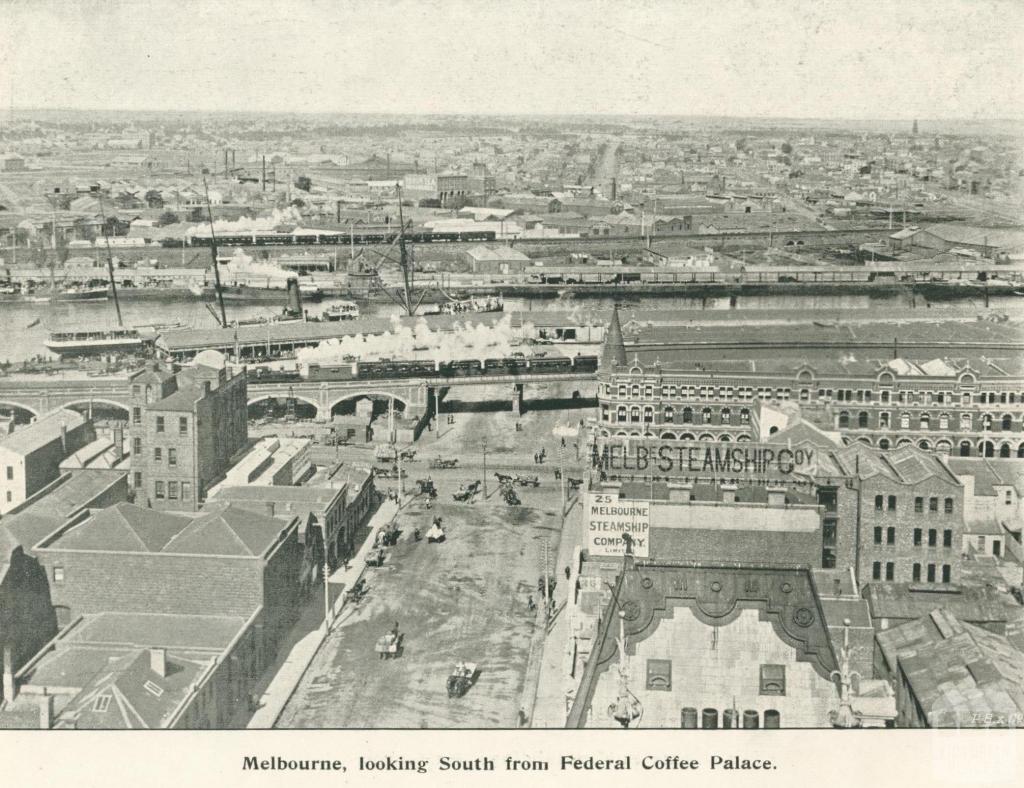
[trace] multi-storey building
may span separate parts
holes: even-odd
[[[665,364],[628,360],[616,311],[608,331],[599,372],[598,435],[605,436],[657,437],[664,440],[739,441],[766,439],[778,425],[763,417],[764,412],[780,408],[795,413],[824,429],[840,431],[846,438],[886,449],[911,444],[951,456],[1024,457],[1024,365],[1017,359],[974,358],[936,359],[922,362],[896,358],[889,361],[770,358]]]
[[[247,444],[247,392],[245,370],[232,375],[220,353],[209,351],[198,354],[193,366],[175,372],[155,364],[133,375],[131,382],[132,483],[137,501],[157,509],[197,511],[211,485],[225,473],[233,456]]]

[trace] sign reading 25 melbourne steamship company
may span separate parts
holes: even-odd
[[[625,556],[627,539],[631,541],[633,555],[640,557],[649,557],[650,515],[650,501],[620,500],[616,495],[593,493],[588,495],[584,519],[585,545],[591,556]]]

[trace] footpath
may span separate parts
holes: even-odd
[[[319,626],[298,640],[289,651],[267,687],[259,698],[259,705],[246,727],[252,729],[268,729],[273,727],[298,685],[310,664],[332,630],[324,621]],[[369,522],[368,535],[354,556],[350,559],[348,568],[341,566],[328,578],[328,583],[337,595],[332,605],[331,623],[336,622],[345,605],[345,590],[351,588],[364,573],[366,566],[366,557],[373,548],[375,534],[395,517],[399,510],[398,504],[390,500],[384,500]]]
[[[568,651],[570,619],[569,612],[576,576],[574,571],[570,580],[566,580],[564,568],[572,565],[574,551],[579,542],[580,533],[579,524],[581,499],[577,496],[572,499],[565,517],[556,558],[552,566],[553,576],[557,581],[553,596],[555,604],[553,617],[546,622],[542,610],[538,610],[537,629],[532,644],[523,694],[522,709],[526,716],[526,726],[533,728],[563,728],[567,715],[566,700],[567,692],[572,689]]]

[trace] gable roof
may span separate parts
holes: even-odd
[[[88,422],[85,416],[73,410],[63,408],[59,408],[42,416],[32,423],[14,431],[0,440],[0,447],[20,455],[27,455],[60,438],[62,424],[68,432]]]

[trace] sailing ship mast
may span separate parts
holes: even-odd
[[[227,327],[227,323],[226,314],[219,273],[217,247],[213,219],[206,178],[204,176],[203,181],[206,204],[210,227],[211,237],[211,253],[212,257],[215,282],[215,286],[220,312],[220,321],[222,327]]]
[[[107,257],[107,265],[109,281],[116,311],[118,327],[123,329],[123,323],[116,285],[113,265],[106,220],[101,197],[98,200],[102,223],[102,232],[105,242]]]

